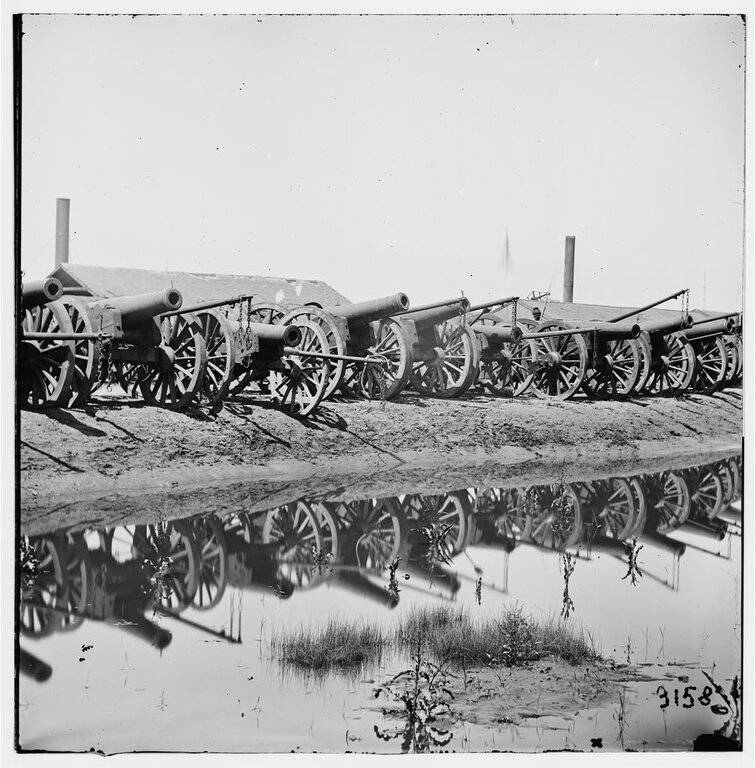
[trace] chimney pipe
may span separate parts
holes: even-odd
[[[69,262],[69,231],[70,199],[58,198],[56,202],[56,232],[55,255],[55,267]]]
[[[566,236],[565,247],[564,277],[563,286],[563,301],[567,303],[573,303],[574,273],[575,245],[575,236]]]

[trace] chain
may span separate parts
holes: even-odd
[[[112,384],[111,363],[111,358],[112,338],[108,336],[104,337],[101,336],[102,342],[99,364],[98,380],[98,384]]]
[[[683,318],[687,316],[689,312],[689,289],[686,289],[683,294]]]
[[[252,323],[252,302],[251,298],[246,298],[246,327],[244,333],[244,341],[245,349],[247,349],[251,346],[252,342],[251,321]]]
[[[512,306],[511,315],[511,321],[512,329],[517,326],[517,317],[518,299],[515,299]]]

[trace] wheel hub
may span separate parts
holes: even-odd
[[[561,365],[562,358],[559,352],[554,350],[550,350],[545,357],[545,362],[548,367],[555,368]]]

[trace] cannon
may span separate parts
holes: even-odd
[[[18,400],[20,405],[29,408],[57,407],[68,403],[74,371],[74,342],[71,335],[74,331],[67,313],[58,300],[63,294],[62,284],[57,279],[49,278],[22,284],[21,306],[19,318],[21,334],[19,340],[17,366]]]
[[[397,315],[410,342],[412,365],[410,380],[412,389],[421,394],[444,398],[456,397],[467,391],[477,379],[481,353],[477,335],[466,323],[465,316],[471,304],[466,297],[437,302],[403,311]]]
[[[618,323],[676,298],[683,297],[683,306],[679,316],[675,317],[647,320],[638,320],[642,331],[639,337],[641,359],[639,374],[634,388],[637,392],[672,395],[685,391],[692,383],[695,367],[695,353],[693,348],[679,332],[689,328],[694,321],[687,311],[689,289],[682,289],[641,307],[611,318],[610,323]]]
[[[394,314],[409,308],[409,299],[403,292],[392,295],[353,304],[322,307],[313,304],[291,307],[269,304],[258,305],[255,310],[263,321],[285,324],[297,324],[304,320],[319,326],[326,335],[328,346],[325,351],[333,355],[329,381],[325,393],[326,399],[339,390],[349,394],[374,399],[390,399],[398,395],[406,385],[411,367],[411,352],[401,324],[392,318]],[[380,367],[365,364],[365,360],[380,359]]]
[[[682,335],[694,348],[696,365],[692,386],[696,391],[705,394],[711,394],[722,386],[726,380],[730,364],[730,354],[725,341],[726,336],[734,335],[737,321],[736,312],[730,315],[718,316],[714,318],[697,320],[689,327],[682,331]]]
[[[536,358],[536,348],[533,340],[521,338],[530,327],[529,322],[518,320],[517,315],[518,297],[512,296],[473,306],[467,311],[466,321],[475,333],[480,347],[480,364],[476,383],[478,387],[498,395],[515,396],[523,394],[530,386],[534,377],[533,364]],[[510,308],[510,320],[506,320],[500,314],[506,307]]]
[[[637,324],[615,324],[592,320],[580,328],[559,319],[544,319],[521,337],[535,342],[536,354],[533,364],[534,373],[532,383],[533,392],[540,398],[568,399],[582,389],[588,396],[602,398],[628,396],[634,389],[639,374],[640,354],[638,339],[641,330]]]
[[[71,389],[73,394],[69,405],[82,405],[101,383],[115,380],[129,394],[136,395],[138,391],[146,402],[174,409],[186,408],[197,398],[206,364],[207,352],[196,317],[188,313],[177,313],[183,302],[181,292],[173,287],[158,292],[92,300],[87,301],[77,296],[66,297],[62,300],[72,323],[76,345],[76,365]]]
[[[273,304],[253,304],[251,296],[238,296],[197,305],[187,309],[198,318],[208,352],[208,359],[200,394],[215,408],[228,396],[240,394],[254,384],[284,410],[302,416],[310,414],[328,393],[335,369],[347,366],[358,369],[375,380],[380,379],[389,366],[387,357],[370,353],[364,358],[336,352],[323,315],[311,318],[304,312],[282,322],[284,314],[271,311]]]

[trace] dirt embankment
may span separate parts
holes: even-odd
[[[628,402],[546,401],[531,397],[509,400],[477,395],[449,402],[408,395],[389,403],[357,401],[325,404],[313,420],[298,420],[250,399],[231,402],[217,415],[179,413],[101,397],[82,409],[21,413],[20,475],[22,523],[29,533],[82,522],[112,522],[160,508],[154,516],[178,516],[224,509],[231,503],[267,507],[309,494],[354,498],[412,492],[436,492],[469,486],[503,486],[552,478],[555,464],[565,480],[642,468],[662,457],[691,465],[702,456],[739,450],[742,431],[741,390],[728,390],[712,396],[692,395],[678,399],[646,398]]]

